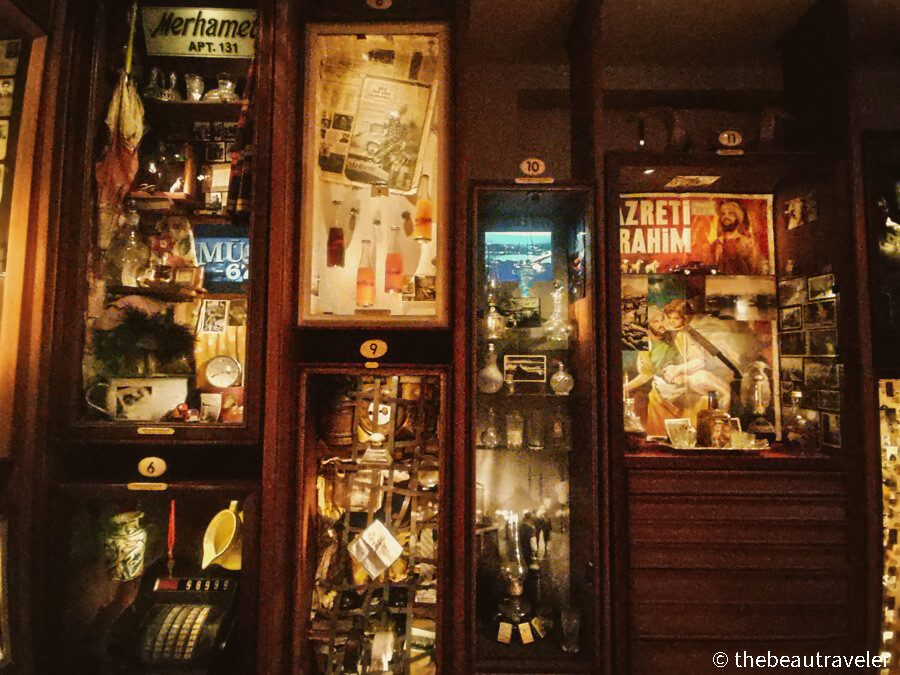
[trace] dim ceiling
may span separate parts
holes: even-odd
[[[750,67],[774,65],[778,60],[777,42],[817,0],[602,0],[603,26],[601,36],[605,63],[611,66],[662,65],[673,67],[736,66]],[[538,64],[562,64],[568,61],[566,42],[578,0],[469,0],[469,33],[472,44],[478,45],[477,54],[484,62]],[[900,36],[900,0],[848,0],[855,56],[861,62],[874,63],[889,61],[893,67],[900,63]]]

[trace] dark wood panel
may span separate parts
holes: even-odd
[[[831,603],[761,603],[755,602],[733,603],[698,603],[694,604],[649,602],[631,604],[631,621],[635,637],[647,636],[744,638],[750,636],[819,637],[846,634],[849,629],[849,613],[847,604]]]
[[[845,570],[848,565],[848,553],[846,547],[738,545],[719,545],[703,548],[690,545],[648,545],[636,544],[631,549],[631,568],[745,570]]]
[[[688,520],[804,521],[829,521],[837,523],[845,522],[847,517],[844,499],[832,498],[757,497],[731,496],[726,498],[718,497],[674,496],[643,496],[630,499],[631,519]]]
[[[735,543],[830,545],[847,545],[848,535],[846,528],[832,522],[780,521],[751,522],[718,520],[712,521],[679,521],[635,518],[630,521],[630,540],[634,543],[692,543],[696,544]]]
[[[824,598],[842,602],[847,599],[849,585],[846,575],[829,571],[812,572],[802,571],[767,571],[727,570],[723,571],[657,570],[637,569],[630,573],[630,594],[633,602],[646,604],[656,602],[693,602],[713,599],[724,602],[738,602],[750,599],[761,602],[781,601],[790,602],[814,601]]]
[[[854,651],[846,637],[835,636],[824,639],[789,639],[785,641],[749,639],[732,642],[719,640],[707,641],[681,641],[640,639],[631,641],[631,675],[657,675],[662,672],[671,675],[720,675],[724,673],[739,673],[743,671],[734,666],[735,654],[759,655],[766,656],[768,652],[778,655],[846,654]],[[723,652],[729,658],[729,667],[716,668],[712,660],[716,652]],[[822,673],[828,670],[820,668],[813,670],[789,669],[791,673]]]
[[[730,495],[826,495],[841,496],[846,492],[842,477],[835,473],[778,472],[752,472],[742,473],[719,471],[676,472],[649,470],[631,473],[629,479],[629,494]]]

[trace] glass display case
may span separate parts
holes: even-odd
[[[444,498],[445,377],[441,372],[412,370],[367,373],[345,369],[304,371],[302,409],[306,412],[305,465],[314,478],[316,505],[310,505],[313,528],[307,563],[315,572],[309,597],[300,598],[301,607],[309,607],[309,626],[298,632],[303,663],[312,664],[316,673],[370,672],[423,675],[436,672],[441,592],[441,503]]]
[[[475,186],[472,206],[475,255],[471,296],[473,315],[471,407],[475,494],[474,532],[475,652],[477,662],[501,669],[516,660],[537,668],[575,663],[589,664],[598,658],[598,642],[592,638],[598,623],[597,525],[598,465],[595,423],[595,385],[593,349],[592,191],[582,187],[527,187]]]
[[[90,209],[85,211],[83,279],[83,334],[69,343],[83,346],[80,372],[72,376],[83,395],[70,406],[71,426],[85,428],[91,437],[133,437],[165,427],[179,438],[234,438],[250,434],[257,422],[261,372],[258,355],[262,327],[253,314],[264,285],[256,280],[264,269],[264,210],[256,209],[255,118],[258,12],[249,5],[224,9],[192,7],[142,7],[129,16],[124,6],[110,11],[108,40],[123,50],[101,60],[116,74],[97,72],[94,86],[102,107],[97,117],[97,151],[92,168]]]
[[[251,486],[235,484],[195,489],[183,487],[164,492],[133,492],[122,486],[69,485],[60,487],[55,504],[61,526],[51,546],[56,556],[55,576],[50,582],[61,598],[58,615],[49,620],[55,635],[55,653],[79,673],[110,672],[146,673],[179,670],[194,672],[245,673],[255,670],[255,581],[258,553],[256,545],[259,497]]]
[[[809,159],[786,161],[718,157],[684,166],[669,157],[630,155],[614,163],[610,231],[615,232],[618,264],[610,273],[618,292],[615,328],[619,343],[611,346],[611,362],[620,364],[621,423],[630,452],[747,453],[834,454],[841,446],[841,387],[843,368],[840,345],[839,292],[844,262],[837,260],[832,233],[840,222],[829,177]]]
[[[305,198],[302,207],[300,322],[304,325],[334,325],[445,326],[447,322],[448,233],[447,30],[438,25],[312,25],[308,29],[303,176]]]

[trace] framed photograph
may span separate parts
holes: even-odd
[[[803,306],[795,306],[786,308],[780,310],[779,314],[780,328],[785,331],[798,330],[803,327]]]
[[[824,327],[836,325],[836,298],[822,301],[810,303],[803,306],[803,323],[808,328]]]
[[[773,321],[777,318],[776,286],[774,277],[740,276],[717,275],[706,276],[705,283],[705,312],[722,319],[732,319],[740,321]]]
[[[648,285],[648,277],[644,275],[623,275],[621,281],[622,339],[622,350],[649,351],[648,326],[648,305],[647,301]]]
[[[535,328],[539,327],[541,323],[540,318],[540,299],[536,297],[511,297],[509,303],[509,308],[507,314],[514,320],[516,328]]]
[[[547,360],[545,355],[504,355],[504,380],[507,382],[545,382],[547,379]]]
[[[840,390],[818,390],[818,406],[821,410],[840,411]]]
[[[779,304],[783,307],[802,304],[807,301],[807,280],[803,277],[784,279],[778,282],[778,298]]]
[[[838,338],[836,329],[807,330],[808,342],[808,353],[812,356],[838,356],[838,351],[837,346]]]
[[[17,69],[21,48],[21,40],[17,39],[13,40],[0,40],[0,77],[6,77],[15,75]]]
[[[228,307],[229,301],[222,299],[204,299],[202,305],[198,333],[225,333],[227,322]]]
[[[796,357],[782,357],[780,360],[780,371],[782,381],[795,382],[803,382],[804,378],[803,373],[803,359]]]
[[[687,448],[694,447],[696,443],[696,433],[689,418],[678,418],[674,419],[665,419],[665,425],[670,443],[677,448]]]
[[[822,426],[822,439],[824,444],[832,446],[841,446],[840,415],[826,412],[821,414]]]
[[[205,160],[208,162],[221,162],[225,160],[225,142],[208,142],[205,146]]]
[[[807,346],[806,343],[806,333],[802,331],[796,332],[786,332],[780,334],[781,353],[785,355],[805,355]]]
[[[191,267],[186,266],[184,267],[175,267],[173,273],[173,285],[191,289],[202,289],[203,283],[204,268],[199,266]]]
[[[194,138],[200,141],[207,141],[211,140],[211,129],[210,122],[206,121],[195,121],[192,126]]]
[[[7,145],[9,133],[9,120],[0,120],[0,160],[5,159],[7,151]]]
[[[828,274],[820,276],[808,278],[808,300],[812,301],[835,297],[834,288],[834,278],[833,274]]]
[[[2,78],[0,81],[0,117],[7,117],[11,115],[12,109],[14,85],[14,80],[11,78]]]
[[[840,365],[834,359],[820,358],[808,358],[804,360],[804,384],[808,387],[824,389],[836,389],[840,387],[841,375],[841,370]]]

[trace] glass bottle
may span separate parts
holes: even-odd
[[[125,206],[124,222],[115,234],[109,250],[107,262],[107,282],[112,285],[137,286],[139,280],[143,275],[149,262],[149,247],[141,240],[139,231],[140,217],[133,200],[128,200]]]
[[[507,448],[511,450],[519,450],[523,448],[524,444],[524,419],[522,415],[519,411],[514,409],[506,415],[506,430]]]
[[[566,371],[564,362],[560,361],[557,370],[550,379],[550,386],[554,394],[560,396],[568,395],[574,387],[574,378]]]
[[[719,409],[718,392],[712,391],[707,393],[708,401],[708,408],[697,413],[697,445],[701,447],[724,448],[730,446],[730,415]]]
[[[785,423],[787,440],[796,444],[801,453],[817,451],[818,435],[818,423],[811,416],[809,412],[805,412],[802,408],[802,391],[794,390],[791,394],[791,405]]]
[[[415,216],[413,228],[413,236],[415,240],[428,242],[432,240],[433,218],[433,204],[430,197],[429,190],[429,185],[430,179],[428,175],[422,175],[420,179],[417,194],[417,199],[415,207]]]
[[[375,272],[374,259],[371,240],[365,239],[361,241],[361,253],[359,265],[357,272],[356,291],[356,303],[358,307],[371,307],[375,301]]]
[[[571,329],[571,325],[563,307],[564,289],[558,286],[551,294],[553,302],[553,309],[551,314],[544,326],[544,332],[548,345],[552,347],[567,347]]]
[[[486,449],[496,449],[501,443],[501,438],[496,425],[496,414],[493,408],[489,408],[487,415],[487,421],[485,429],[481,432],[481,446]]]
[[[327,267],[344,267],[345,247],[344,231],[339,222],[339,211],[342,203],[338,200],[332,201],[332,214],[331,223],[329,229],[327,244]]]
[[[496,349],[493,343],[488,343],[488,351],[485,359],[486,363],[484,367],[479,371],[477,381],[478,388],[481,392],[490,394],[497,393],[502,387],[504,382],[503,375],[498,366]]]
[[[390,229],[387,252],[385,262],[385,272],[384,291],[390,293],[401,293],[403,282],[403,257],[400,247],[400,227],[394,224]]]
[[[501,281],[497,261],[490,261],[487,266],[487,271],[485,283],[485,295],[487,303],[495,305],[500,301]]]

